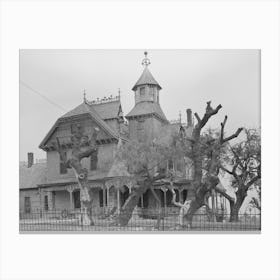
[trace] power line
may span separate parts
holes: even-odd
[[[49,103],[58,108],[64,111],[65,113],[67,110],[61,106],[57,104],[41,93],[30,86],[26,83],[20,80],[20,84],[22,84],[22,85],[30,90],[35,93],[42,97],[44,99]]]

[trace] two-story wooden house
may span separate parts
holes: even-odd
[[[145,69],[132,89],[134,93],[135,101],[134,106],[124,119],[121,103],[120,96],[87,101],[86,96],[81,104],[58,119],[42,141],[39,147],[47,153],[47,159],[43,181],[38,181],[36,188],[37,199],[32,196],[31,201],[21,182],[21,210],[26,211],[26,201],[28,201],[28,209],[33,209],[32,200],[40,201],[39,206],[46,211],[53,209],[66,209],[71,210],[80,208],[80,193],[73,170],[64,168],[57,150],[56,139],[58,137],[67,157],[71,152],[71,134],[77,125],[81,125],[86,133],[90,135],[93,128],[97,126],[100,130],[97,141],[98,146],[97,165],[94,156],[83,159],[82,164],[89,170],[88,179],[95,195],[94,206],[97,211],[106,209],[110,211],[119,211],[129,194],[132,186],[132,182],[127,171],[113,158],[121,141],[141,140],[153,141],[163,129],[179,131],[180,123],[169,123],[160,105],[160,93],[161,87],[152,75],[148,67],[150,62],[146,55],[142,63]],[[188,167],[184,164],[181,168],[183,180],[178,186],[177,193],[179,201],[183,201],[192,194],[187,179],[192,179]],[[172,195],[162,182],[157,185],[157,191],[164,207],[172,206]],[[142,208],[155,207],[156,203],[154,198],[148,190],[140,200],[138,206]],[[187,131],[192,132],[192,116],[189,110]],[[175,163],[168,163],[168,168],[178,169]]]

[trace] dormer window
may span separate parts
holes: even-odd
[[[140,90],[140,95],[141,97],[145,96],[145,87],[141,87]]]

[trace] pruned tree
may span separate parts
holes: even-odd
[[[245,139],[234,145],[230,149],[230,153],[231,153],[226,166],[225,164],[221,166],[222,170],[229,174],[233,177],[233,186],[236,190],[236,201],[230,201],[230,221],[237,221],[238,217],[239,211],[247,195],[248,190],[255,185],[259,184],[259,195],[260,197],[261,173],[261,139],[259,131],[255,129],[245,129]],[[260,199],[256,205],[260,208]]]
[[[67,158],[66,153],[64,153],[64,150],[60,144],[59,138],[56,138],[57,142],[57,149],[60,155],[61,162],[65,167],[74,171],[80,190],[80,196],[82,215],[82,221],[81,221],[83,225],[93,225],[94,223],[92,216],[93,197],[93,193],[89,185],[88,180],[88,170],[82,166],[81,160],[84,158],[90,157],[93,154],[98,152],[96,141],[98,134],[99,129],[96,127],[94,127],[91,137],[85,134],[81,125],[77,125],[76,129],[71,136],[71,143],[72,149],[70,158]]]
[[[218,136],[204,137],[202,131],[203,129],[210,119],[219,112],[222,107],[220,104],[214,109],[211,105],[210,100],[207,104],[205,112],[202,118],[196,113],[194,114],[197,121],[193,129],[191,137],[185,137],[184,128],[182,129],[180,142],[186,156],[192,159],[193,163],[193,177],[192,186],[195,191],[195,196],[191,201],[186,214],[187,226],[190,227],[192,222],[193,216],[198,209],[205,205],[208,206],[207,198],[213,189],[224,196],[231,201],[233,198],[227,194],[226,190],[222,186],[218,177],[220,164],[220,157],[222,149],[226,146],[229,141],[239,136],[243,128],[238,128],[236,132],[226,138],[224,130],[227,120],[227,116],[225,116],[224,120],[221,124],[220,132]],[[175,200],[174,193],[173,194],[173,200]]]

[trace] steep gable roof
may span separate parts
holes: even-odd
[[[61,122],[68,119],[69,118],[76,116],[88,114],[99,126],[113,138],[119,139],[119,134],[113,129],[104,121],[93,107],[93,106],[87,104],[87,103],[83,102],[83,103],[79,105],[59,118],[45,137],[41,143],[40,142],[39,148],[43,148],[45,144],[54,132]]]
[[[87,113],[88,110],[91,110],[98,114],[100,118],[104,120],[118,118],[119,114],[122,110],[120,100],[116,100],[116,101],[107,102],[94,104],[94,103],[89,104],[87,103],[83,103],[76,107],[72,110],[68,112],[60,118],[64,118],[73,116],[81,114]],[[88,106],[83,106],[86,105]]]
[[[133,91],[136,90],[137,87],[141,85],[156,85],[160,90],[161,88],[161,87],[152,75],[148,68],[149,67],[145,67],[142,74],[132,89]]]
[[[103,120],[119,118],[119,113],[123,111],[122,110],[120,100],[117,100],[115,101],[91,105],[97,112]]]
[[[126,115],[126,118],[129,118],[135,116],[145,115],[150,114],[154,114],[161,119],[167,122],[169,121],[167,119],[159,104],[157,103],[147,101],[143,101],[136,104],[132,110]]]

